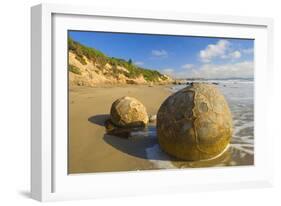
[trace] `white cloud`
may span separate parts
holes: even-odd
[[[137,61],[133,63],[138,66],[142,66],[144,63],[140,61]]]
[[[168,68],[159,70],[162,74],[164,74],[168,75],[173,78],[182,78],[186,77],[186,75],[191,71],[191,67],[190,69],[183,68],[182,70],[178,71],[172,68]]]
[[[241,52],[237,50],[236,51],[230,52],[227,53],[221,56],[222,59],[229,59],[233,60],[237,59],[241,57]]]
[[[231,59],[232,58],[236,59],[241,57],[241,52],[237,51],[233,51],[235,52],[231,52],[229,55]]]
[[[254,67],[253,62],[247,61],[243,61],[245,62],[242,62],[231,64],[232,63],[220,65],[212,64],[206,64],[195,70],[195,69],[187,73],[186,72],[186,77],[201,78],[232,78],[236,77],[249,78],[253,77]]]
[[[197,68],[195,66],[189,69],[182,69],[178,71],[177,71],[173,69],[169,69],[161,70],[161,72],[169,75],[175,78],[207,78],[211,79],[216,78],[252,78],[254,74],[254,67],[253,62],[249,61],[243,61],[245,62],[222,64],[204,64],[201,66]]]
[[[185,64],[184,66],[183,64],[181,68],[186,69],[191,69],[195,66],[192,64]]]
[[[199,56],[202,62],[210,62],[211,60],[212,59],[216,57],[221,57],[225,56],[226,50],[229,48],[230,42],[226,40],[220,40],[216,43],[218,44],[209,44],[206,48],[206,49],[200,51]]]
[[[254,52],[253,48],[246,48],[248,49],[244,49],[243,48],[242,53],[247,54],[252,54]]]
[[[171,68],[168,68],[160,70],[161,73],[174,77],[175,70]]]
[[[153,56],[158,57],[164,57],[168,56],[168,52],[166,50],[162,49],[160,50],[152,50],[151,53]]]
[[[233,48],[231,48],[231,44],[229,41],[225,40],[220,40],[215,44],[209,44],[205,49],[200,51],[199,56],[201,61],[205,63],[210,63],[212,59],[217,58],[225,59],[229,59],[233,60],[238,59],[242,56],[242,53],[251,52],[250,50],[240,50],[242,51],[237,50],[233,50]]]

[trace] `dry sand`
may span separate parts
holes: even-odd
[[[134,170],[152,169],[153,165],[150,161],[146,159],[145,148],[155,144],[155,140],[148,138],[144,141],[138,141],[134,142],[108,135],[106,133],[104,125],[104,121],[109,118],[109,113],[112,102],[123,96],[131,96],[137,98],[146,106],[148,114],[156,114],[159,107],[166,97],[170,95],[169,86],[156,86],[150,87],[145,85],[141,86],[137,85],[135,86],[129,85],[127,86],[90,88],[88,87],[72,87],[69,91],[69,146],[68,169],[70,174],[79,173],[105,172],[110,171],[127,171]]]

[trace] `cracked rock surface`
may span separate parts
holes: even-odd
[[[147,125],[149,120],[147,112],[145,106],[138,100],[132,97],[125,96],[125,97],[120,98],[118,99],[112,104],[110,114],[110,118],[113,124],[120,127],[143,127]]]
[[[194,161],[209,159],[213,158],[221,154],[227,147],[231,139],[233,130],[232,127],[232,116],[226,100],[219,90],[215,85],[200,83],[195,83],[169,96],[165,101],[164,101],[159,110],[157,116],[157,134],[159,143],[162,150],[171,155],[180,159]]]

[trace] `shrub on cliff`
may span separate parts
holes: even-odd
[[[75,66],[71,65],[69,65],[69,68],[68,66],[69,71],[76,74],[81,75],[81,72],[79,68]]]

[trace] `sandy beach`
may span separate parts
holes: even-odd
[[[105,126],[105,122],[109,117],[111,105],[115,100],[123,96],[129,96],[134,97],[141,101],[145,106],[149,115],[157,114],[158,109],[162,103],[172,92],[172,85],[161,85],[151,87],[147,85],[123,85],[125,86],[84,87],[71,87],[69,90],[69,147],[68,170],[69,174],[104,172],[131,171],[155,169],[168,169],[202,167],[210,167],[254,165],[254,156],[249,148],[248,139],[242,140],[239,135],[243,129],[238,126],[234,128],[235,132],[229,148],[220,156],[211,160],[194,162],[181,161],[165,154],[160,148],[158,143],[156,134],[155,123],[149,123],[148,127],[144,129],[135,131],[130,130],[129,137],[119,137],[107,134]],[[233,112],[235,112],[234,121],[241,116],[233,107]],[[230,101],[232,107],[238,103]]]
[[[159,107],[166,97],[172,93],[169,90],[169,86],[156,86],[150,87],[146,85],[140,86],[131,86],[109,87],[98,87],[94,88],[86,87],[72,87],[69,91],[69,173],[86,173],[95,172],[118,171],[124,171],[148,169],[153,169],[153,164],[146,157],[145,148],[155,144],[156,139],[152,139],[148,138],[144,141],[131,141],[113,136],[107,135],[104,125],[104,121],[109,118],[110,107],[113,101],[123,96],[131,96],[137,98],[146,106],[148,114],[156,114]]]

